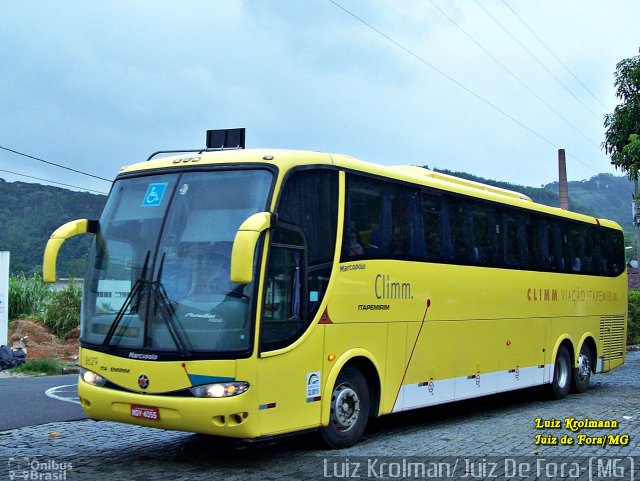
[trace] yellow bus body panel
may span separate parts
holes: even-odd
[[[601,336],[603,319],[617,317],[621,326],[625,325],[626,299],[626,279],[624,275],[614,278],[542,273],[526,271],[379,260],[369,260],[342,264],[328,306],[332,321],[341,328],[328,327],[326,345],[344,343],[371,351],[385,369],[381,406],[381,413],[392,412],[402,386],[422,387],[434,404],[550,382],[555,355],[562,341],[568,340],[573,348],[575,361],[584,340],[593,337],[599,358],[605,349]],[[624,349],[620,348],[605,370],[624,363]],[[368,338],[371,333],[389,345],[381,350],[378,343]]]

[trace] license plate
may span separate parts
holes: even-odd
[[[137,418],[149,420],[160,420],[159,409],[156,407],[132,405],[131,404],[131,408],[130,412],[132,417]]]

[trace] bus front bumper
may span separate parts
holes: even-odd
[[[169,396],[149,394],[146,395],[95,386],[87,383],[80,379],[78,383],[78,389],[81,405],[88,417],[98,420],[106,420],[157,428],[245,439],[259,437],[259,422],[256,410],[252,410],[250,391],[233,397],[219,399]],[[142,412],[150,414],[151,419],[133,416],[134,410],[138,415]]]

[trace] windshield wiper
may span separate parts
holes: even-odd
[[[182,326],[180,326],[173,307],[165,290],[161,282],[162,271],[164,265],[165,255],[163,254],[158,271],[158,277],[156,281],[146,280],[150,255],[150,251],[147,252],[141,275],[136,281],[126,298],[122,306],[116,315],[103,342],[103,346],[110,347],[112,339],[117,331],[119,325],[127,312],[133,313],[138,312],[140,303],[150,291],[153,296],[155,302],[154,311],[154,316],[163,320],[167,326],[168,331],[182,357],[187,357],[191,355],[193,348],[188,338],[184,336]],[[161,307],[159,316],[159,307]],[[148,318],[145,323],[149,322]]]
[[[150,255],[150,251],[148,249],[145,259],[140,277],[136,281],[126,298],[122,306],[117,313],[102,343],[104,347],[109,347],[117,328],[129,308],[133,303],[135,298],[135,305],[132,305],[131,312],[137,312],[140,301],[143,297],[146,291],[146,288],[149,282],[146,279]]]
[[[151,289],[155,296],[156,303],[154,311],[154,315],[158,315],[158,306],[161,306],[163,314],[157,316],[164,320],[167,326],[168,331],[177,347],[182,357],[187,357],[192,355],[193,347],[188,338],[182,334],[185,332],[175,315],[175,310],[161,281],[165,258],[165,254],[163,254],[161,260],[156,281],[152,283]]]

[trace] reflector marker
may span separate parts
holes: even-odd
[[[328,312],[328,307],[326,307],[323,314],[318,322],[318,324],[333,324]]]

